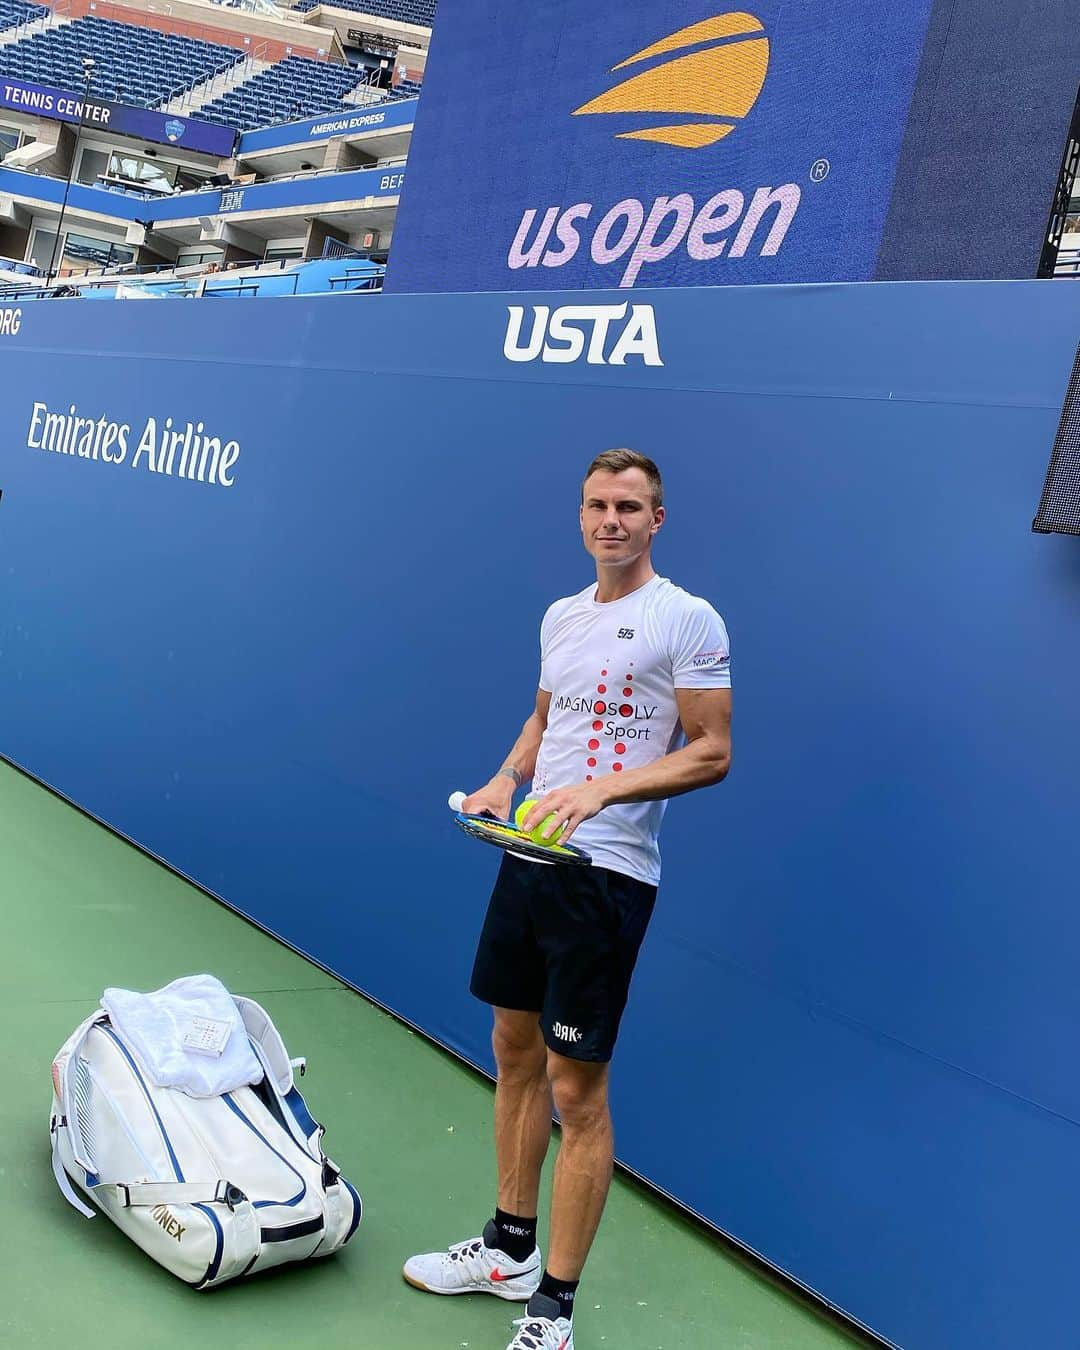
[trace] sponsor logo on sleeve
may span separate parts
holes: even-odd
[[[696,669],[709,669],[722,668],[729,665],[729,653],[722,648],[712,651],[700,653],[693,658],[691,662],[692,667]]]

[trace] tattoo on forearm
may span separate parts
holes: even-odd
[[[497,776],[506,776],[512,779],[516,787],[520,787],[522,780],[522,776],[518,770],[511,765],[504,765],[498,772]]]

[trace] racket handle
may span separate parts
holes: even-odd
[[[457,813],[463,812],[466,795],[464,792],[458,791],[451,794],[448,800],[448,804],[451,810]],[[498,819],[495,815],[489,811],[484,811],[479,814],[490,819]]]

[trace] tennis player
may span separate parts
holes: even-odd
[[[596,583],[550,606],[541,625],[541,671],[536,706],[500,771],[464,802],[463,811],[510,817],[514,791],[531,776],[535,806],[523,823],[531,829],[548,820],[592,855],[592,867],[550,866],[504,855],[479,941],[470,990],[494,1009],[497,1208],[480,1236],[410,1259],[403,1270],[409,1284],[442,1295],[484,1292],[528,1304],[507,1350],[573,1350],[573,1309],[578,1283],[604,1207],[612,1173],[613,1137],[608,1101],[609,1068],[639,948],[651,916],[660,874],[658,836],[667,798],[722,781],[729,768],[731,701],[728,635],[714,608],[654,572],[650,548],[665,519],[660,472],[647,456],[620,448],[595,458],[583,483],[579,522],[585,547],[596,563]],[[547,1265],[537,1245],[538,1191],[555,1104],[563,1132],[554,1175]]]

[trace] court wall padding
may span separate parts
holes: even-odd
[[[672,802],[664,832],[665,873],[613,1077],[619,1157],[659,1187],[894,1343],[927,1350],[1071,1345],[1080,1151],[1077,766],[1080,762],[1080,557],[1075,540],[1030,533],[1080,328],[1080,289],[1056,283],[883,284],[634,292],[651,314],[615,316],[594,351],[611,361],[629,323],[640,328],[623,365],[592,363],[589,319],[577,362],[505,359],[510,305],[554,309],[574,295],[339,298],[162,305],[29,304],[0,331],[0,751],[468,1059],[489,1067],[488,1014],[465,993],[473,945],[498,855],[461,837],[444,806],[450,789],[475,786],[496,768],[533,703],[543,608],[588,583],[591,568],[577,533],[577,481],[597,450],[628,444],[654,455],[665,472],[670,515],[656,547],[658,570],[717,605],[732,632],[735,764],[724,785]],[[214,482],[179,476],[199,436],[219,439]],[[626,293],[597,294],[596,304],[621,308]]]

